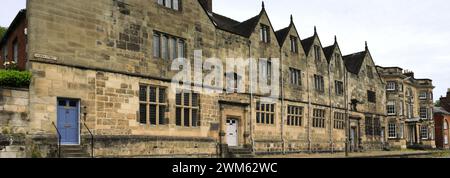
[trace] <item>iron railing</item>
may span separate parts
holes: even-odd
[[[94,158],[94,136],[93,134],[85,122],[83,122],[84,127],[86,128],[90,135],[91,139],[91,158]]]
[[[61,134],[59,130],[54,122],[52,122],[52,124],[56,130],[58,135],[58,158],[61,158]]]

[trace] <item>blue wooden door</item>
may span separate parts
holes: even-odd
[[[75,145],[79,144],[79,103],[77,100],[65,99],[58,99],[57,123],[57,126],[59,131],[61,135],[61,143],[65,145]]]

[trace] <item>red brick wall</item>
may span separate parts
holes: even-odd
[[[443,127],[444,126],[444,122],[447,121],[447,123],[450,123],[450,116],[446,115],[439,114],[435,114],[434,116],[435,126],[435,139],[437,148],[444,149],[450,149],[449,144],[445,145],[444,142],[444,137],[446,134],[449,139],[450,139],[449,131],[448,127],[445,131]]]
[[[8,55],[6,60],[3,57],[3,49],[4,45],[0,46],[0,55],[1,53],[0,62],[0,68],[4,68],[3,64],[6,61],[13,61],[14,56],[13,55],[14,47],[13,45],[15,40],[17,39],[18,45],[18,64],[17,64],[20,69],[25,70],[27,61],[26,58],[26,42],[27,42],[25,33],[25,29],[27,26],[26,19],[24,18],[20,20],[19,24],[16,25],[12,32],[8,34],[6,43],[7,45]]]

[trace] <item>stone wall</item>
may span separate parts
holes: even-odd
[[[25,157],[25,136],[28,132],[28,123],[29,119],[28,114],[29,93],[27,89],[23,89],[3,88],[0,87],[0,158],[9,157],[7,158]]]

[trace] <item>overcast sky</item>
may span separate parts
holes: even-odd
[[[364,50],[364,41],[368,41],[369,47],[376,64],[383,66],[398,66],[415,72],[416,78],[430,78],[434,80],[436,100],[450,88],[450,1],[445,0],[317,0],[265,0],[265,6],[275,30],[286,27],[289,23],[290,13],[294,16],[295,23],[302,39],[312,36],[314,27],[316,24],[322,44],[327,46],[333,43],[334,35],[337,35],[339,44],[343,53],[348,54]],[[258,14],[261,9],[261,0],[213,0],[214,11],[218,13],[240,21],[243,21]],[[8,26],[18,11],[25,8],[25,0],[2,0],[2,6],[0,6],[0,26]]]

